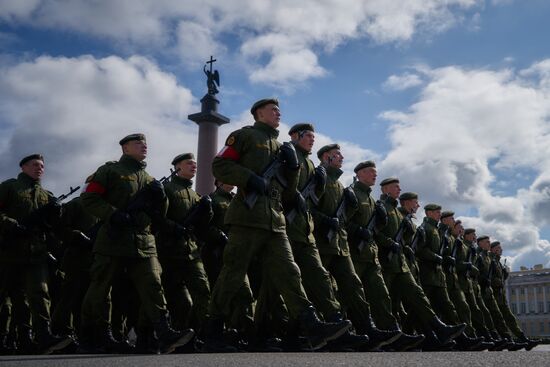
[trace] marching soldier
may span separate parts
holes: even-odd
[[[237,186],[238,190],[230,205],[224,222],[230,226],[229,239],[224,252],[224,264],[213,290],[209,313],[210,317],[206,345],[219,343],[222,337],[223,323],[232,313],[237,296],[245,281],[249,265],[254,257],[258,257],[277,292],[282,295],[291,317],[299,321],[301,327],[312,343],[313,348],[317,349],[346,332],[351,325],[347,320],[333,323],[323,323],[319,319],[314,308],[306,297],[298,267],[294,261],[287,235],[282,203],[295,200],[299,169],[298,157],[292,144],[280,144],[277,140],[280,117],[279,102],[275,99],[264,99],[255,103],[250,110],[256,121],[253,126],[247,126],[230,134],[226,141],[225,146],[214,159],[212,168],[215,177],[222,182]]]
[[[437,348],[448,343],[463,332],[466,325],[462,324],[451,326],[443,323],[435,314],[421,287],[417,284],[411,274],[402,250],[402,245],[398,242],[396,237],[404,220],[401,213],[397,208],[397,199],[401,192],[399,179],[394,177],[383,179],[380,184],[382,191],[381,199],[388,215],[387,224],[375,234],[375,239],[378,246],[379,256],[386,285],[392,299],[392,304],[399,304],[403,302],[405,308],[413,311],[426,336],[426,340],[422,348],[429,349]],[[399,311],[394,309],[394,315]]]
[[[163,185],[169,202],[166,218],[160,228],[158,239],[158,248],[159,260],[163,270],[161,279],[174,325],[179,330],[189,327],[189,322],[193,323],[194,330],[200,331],[207,315],[210,298],[210,289],[208,279],[200,255],[197,237],[208,230],[208,226],[213,214],[210,197],[206,196],[201,198],[192,188],[192,179],[196,173],[197,166],[194,155],[190,153],[186,153],[176,156],[171,163],[178,173]],[[190,322],[185,301],[186,296],[185,287],[189,291],[192,301],[192,317]]]
[[[374,320],[381,328],[391,330],[401,330],[398,323],[392,312],[392,303],[382,275],[382,271],[378,257],[378,248],[374,239],[374,231],[385,223],[387,213],[380,207],[383,203],[376,203],[371,195],[372,187],[376,181],[377,175],[376,164],[372,161],[365,161],[358,164],[354,169],[357,180],[352,186],[359,203],[358,209],[349,220],[348,228],[350,250],[355,269],[362,282],[367,299],[370,304]],[[405,350],[414,348],[424,340],[424,335],[410,335],[403,333],[400,338],[389,346],[392,350]],[[369,228],[369,221],[372,228]]]
[[[401,331],[397,329],[393,330],[381,330],[377,328],[371,316],[370,307],[365,297],[362,283],[355,271],[350,254],[346,226],[349,218],[357,211],[359,204],[352,188],[344,188],[338,179],[344,173],[341,169],[344,159],[338,144],[332,144],[322,147],[316,154],[327,172],[327,182],[325,190],[317,205],[313,207],[313,215],[315,222],[314,234],[323,264],[335,280],[342,303],[358,332],[367,334],[370,340],[369,347],[373,349],[390,344],[400,337]]]
[[[504,289],[505,282],[508,276],[508,272],[505,266],[500,261],[502,253],[502,247],[499,241],[495,241],[491,243],[490,251],[495,255],[492,260],[494,264],[494,270],[493,277],[491,284],[497,304],[502,314],[509,329],[521,344],[526,344],[525,349],[530,350],[540,343],[537,341],[528,339],[520,327],[517,319],[509,308]]]
[[[96,331],[100,343],[109,338],[110,324],[105,325],[101,313],[107,303],[107,298],[111,290],[113,279],[125,270],[139,293],[143,313],[152,324],[162,352],[169,353],[179,346],[186,344],[194,335],[193,330],[176,331],[171,328],[161,281],[161,269],[158,259],[154,236],[151,232],[152,221],[157,220],[166,214],[167,201],[163,186],[146,172],[147,143],[144,134],[133,134],[125,137],[119,141],[123,153],[119,161],[108,162],[97,169],[81,195],[82,203],[86,210],[102,221],[93,250],[94,258],[91,270],[91,282],[83,302],[82,329],[89,335],[91,329]]]
[[[25,313],[27,299],[32,316],[32,327],[36,336],[37,349],[39,353],[47,354],[65,347],[71,342],[71,338],[52,335],[50,327],[50,299],[47,282],[48,266],[48,250],[46,242],[46,233],[54,226],[58,225],[61,209],[55,197],[41,186],[41,179],[44,173],[44,158],[39,154],[33,154],[23,158],[20,162],[21,172],[17,177],[0,183],[0,242],[2,246],[0,250],[0,303],[10,296],[13,302],[13,314],[17,317],[18,312]],[[27,344],[32,341],[31,320],[19,320],[17,327],[20,344]]]

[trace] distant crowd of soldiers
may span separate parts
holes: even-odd
[[[197,167],[193,153],[178,154],[173,160],[171,174],[157,181],[146,172],[147,143],[144,134],[130,134],[119,141],[123,152],[121,159],[103,164],[88,178],[80,196],[62,203],[77,188],[58,198],[40,186],[46,159],[37,153],[20,160],[21,174],[0,184],[0,352],[4,354],[95,353],[135,353],[277,351],[531,350],[539,342],[526,337],[508,306],[504,291],[507,269],[499,262],[503,246],[455,219],[453,212],[435,204],[424,205],[425,217],[419,227],[412,221],[419,207],[419,194],[401,191],[399,179],[393,176],[380,181],[382,195],[378,201],[370,195],[378,177],[375,162],[366,161],[356,164],[354,182],[346,188],[339,180],[344,157],[338,144],[325,145],[316,152],[321,164],[317,166],[310,160],[316,133],[312,123],[298,123],[289,130],[290,142],[278,142],[280,114],[278,99],[261,99],[250,108],[256,122],[231,133],[211,165],[217,190],[202,197],[191,188]]]

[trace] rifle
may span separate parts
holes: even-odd
[[[405,218],[402,220],[400,224],[397,232],[395,235],[393,240],[399,244],[401,244],[403,239],[404,232],[405,226],[405,221],[410,221],[412,217],[412,214],[407,214]],[[393,252],[390,251],[388,254],[388,261],[391,261],[393,257]]]
[[[306,202],[308,198],[311,199],[314,205],[318,205],[319,199],[315,193],[316,185],[315,175],[313,173],[308,181],[306,185],[300,193]],[[298,211],[296,207],[290,210],[286,216],[287,224],[291,224],[295,218]]]
[[[460,241],[457,237],[451,251],[451,257],[456,260],[456,256],[458,248],[461,242]],[[449,265],[448,270],[449,273],[452,273],[454,269],[454,265],[450,264],[452,265]]]
[[[447,228],[443,231],[439,231],[442,232],[440,242],[440,246],[439,255],[442,256],[443,256],[444,252],[447,248],[449,245],[448,236],[447,238],[448,228]]]
[[[376,221],[377,212],[378,211],[374,210],[370,217],[368,223],[367,221],[366,230],[367,230],[374,234]],[[366,241],[362,238],[358,245],[359,253],[363,250],[366,245]],[[379,199],[375,205],[379,203]]]
[[[344,191],[340,202],[333,217],[337,217],[336,218],[343,223],[346,221],[346,190],[352,190],[351,187],[347,187]],[[327,236],[330,242],[331,242],[335,235],[336,234],[334,229],[330,228],[328,233]],[[353,190],[352,193],[354,195]]]
[[[474,249],[474,248],[469,246],[469,248],[467,258],[467,262],[474,266],[474,264],[472,264],[472,260]],[[470,270],[467,270],[466,273],[466,277],[469,278],[471,277],[470,272]]]
[[[264,180],[266,188],[268,186],[273,178],[276,178],[279,183],[285,188],[287,187],[287,181],[280,172],[280,169],[284,162],[278,153],[273,160],[265,168],[260,176]],[[247,207],[250,209],[254,206],[258,198],[259,193],[255,191],[248,192],[250,193],[245,193],[245,197],[244,201]],[[284,142],[283,145],[292,145],[288,142]]]
[[[28,229],[36,228],[40,228],[44,230],[48,230],[52,227],[48,222],[48,220],[60,206],[61,202],[73,194],[80,189],[80,185],[75,188],[71,186],[69,192],[58,197],[52,197],[49,202],[45,205],[35,210],[25,217],[20,223],[23,226]]]

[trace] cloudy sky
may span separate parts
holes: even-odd
[[[344,181],[351,181],[353,166],[362,159],[376,159],[381,177],[398,176],[404,190],[419,192],[422,203],[435,202],[455,211],[465,224],[502,242],[511,267],[541,263],[550,267],[550,46],[548,42],[550,2],[542,0],[322,0],[229,0],[221,1],[157,0],[0,0],[0,180],[17,175],[19,158],[36,151],[46,155],[47,175],[44,185],[59,195],[70,185],[78,185],[103,162],[119,158],[119,138],[133,132],[146,132],[150,149],[149,172],[159,177],[167,173],[171,158],[181,152],[196,151],[197,126],[186,119],[188,114],[198,112],[206,87],[202,65],[213,54],[218,60],[214,67],[221,73],[220,111],[233,121],[220,130],[220,142],[234,129],[252,122],[248,109],[255,100],[268,96],[279,96],[283,117],[281,138],[286,140],[286,129],[296,122],[312,121],[318,129],[317,148],[328,142],[341,143],[346,160]]]

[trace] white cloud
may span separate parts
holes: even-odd
[[[420,192],[422,202],[437,202],[463,216],[464,223],[505,242],[512,260],[517,256],[526,259],[547,246],[546,242],[540,239],[539,230],[550,223],[546,218],[550,217],[550,178],[547,171],[550,166],[550,134],[548,120],[550,116],[550,95],[548,91],[550,76],[550,61],[544,60],[523,71],[478,69],[470,70],[454,66],[422,71],[426,84],[419,94],[419,100],[406,111],[387,111],[380,116],[391,122],[390,137],[392,148],[380,165],[381,178],[394,175],[400,176],[403,190]],[[535,171],[535,179],[530,187],[498,196],[491,187],[501,188],[497,183],[503,174],[512,181],[518,168],[527,168]],[[522,265],[515,261],[516,267]]]
[[[220,38],[229,35],[237,36],[237,46],[228,52],[238,59],[246,60],[247,55],[265,53],[268,57],[251,63],[253,67],[249,74],[250,80],[288,89],[290,85],[326,75],[325,70],[318,60],[321,53],[330,52],[343,43],[353,39],[368,38],[377,43],[407,42],[418,32],[430,34],[439,33],[461,22],[465,12],[482,4],[483,0],[411,0],[405,1],[371,0],[367,1],[345,0],[329,0],[321,2],[314,0],[293,1],[289,0],[275,1],[230,0],[226,1],[205,0],[200,3],[188,0],[148,0],[134,1],[128,0],[93,2],[82,0],[62,2],[52,0],[9,1],[0,13],[0,17],[15,23],[24,23],[32,26],[76,31],[118,42],[138,53],[143,48],[164,50],[172,48],[184,61],[192,64],[214,52],[220,52]],[[247,44],[259,43],[266,43],[264,48],[251,52]],[[276,35],[286,40],[282,43],[270,35]]]
[[[96,59],[88,56],[76,58],[63,58],[41,57],[33,61],[2,68],[0,75],[0,124],[2,131],[0,142],[0,170],[5,175],[3,179],[15,176],[19,170],[17,163],[23,156],[39,151],[45,155],[47,170],[44,184],[58,195],[69,186],[79,184],[103,162],[120,158],[118,140],[125,135],[136,132],[143,132],[148,136],[150,173],[160,176],[166,175],[172,157],[184,151],[196,151],[196,127],[191,122],[185,123],[188,113],[192,112],[192,95],[187,89],[177,84],[174,76],[160,71],[154,63],[142,57]]]
[[[409,73],[405,73],[401,75],[392,75],[384,82],[383,87],[389,90],[393,90],[400,91],[415,87],[422,84],[422,81],[418,74],[413,74]]]

